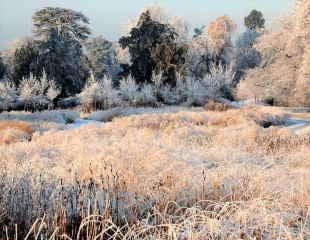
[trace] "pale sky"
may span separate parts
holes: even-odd
[[[239,28],[242,27],[244,18],[253,8],[262,11],[267,21],[267,25],[270,26],[272,21],[283,14],[288,12],[294,1],[295,0],[157,0],[153,1],[147,0],[0,0],[0,49],[4,49],[9,42],[17,38],[31,35],[32,28],[31,17],[35,11],[47,6],[55,6],[69,8],[83,12],[90,20],[90,25],[92,29],[93,35],[102,35],[107,39],[115,41],[121,36],[121,27],[128,19],[137,15],[143,7],[153,4],[159,4],[167,9],[170,14],[183,17],[187,20],[192,28],[201,26],[221,15],[228,15],[238,24]]]

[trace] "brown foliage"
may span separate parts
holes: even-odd
[[[32,135],[34,132],[33,128],[27,123],[23,122],[11,121],[0,121],[0,145],[3,144],[9,144],[25,140],[30,140]]]
[[[208,111],[216,111],[220,112],[228,110],[230,107],[228,105],[221,103],[216,102],[212,100],[210,100],[203,108]]]

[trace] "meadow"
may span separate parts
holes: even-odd
[[[229,109],[221,111],[212,111],[208,109],[172,107],[157,110],[149,108],[123,110],[123,116],[119,113],[100,125],[90,124],[74,129],[67,128],[67,124],[78,118],[80,114],[67,111],[34,113],[0,113],[2,131],[22,132],[29,137],[15,133],[15,139],[1,141],[0,149],[1,161],[1,193],[0,220],[2,228],[2,238],[53,239],[308,239],[310,235],[309,209],[310,199],[310,179],[309,175],[310,159],[310,132],[295,133],[283,126],[288,116],[281,110],[271,107],[256,106],[239,109]],[[106,116],[106,111],[100,111],[96,115]],[[266,129],[267,121],[271,125]]]

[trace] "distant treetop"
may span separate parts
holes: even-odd
[[[34,27],[33,31],[36,36],[41,38],[41,37],[45,38],[49,36],[53,32],[57,32],[60,36],[76,40],[83,40],[87,39],[91,32],[88,26],[89,22],[89,19],[81,13],[70,9],[49,7],[46,7],[41,10],[37,11],[32,17]]]
[[[263,16],[262,12],[259,11],[254,9],[255,10],[252,10],[250,14],[246,17],[245,16],[244,22],[245,26],[249,29],[253,31],[256,31],[264,28],[265,26],[265,20]]]

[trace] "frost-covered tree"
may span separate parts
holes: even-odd
[[[118,74],[119,70],[119,66],[117,63],[115,46],[114,48],[113,43],[108,41],[101,36],[99,36],[89,40],[85,43],[86,55],[90,64],[90,68],[96,79],[100,79],[107,75],[111,76],[113,78]]]
[[[310,51],[307,49],[305,54],[304,55],[301,68],[296,82],[296,90],[295,95],[296,103],[299,105],[310,107]]]
[[[206,74],[210,74],[211,69],[212,65],[223,65],[227,67],[231,64],[235,54],[233,45],[231,39],[232,34],[236,26],[227,16],[223,16],[218,18],[214,21],[210,23],[207,27],[203,27],[199,35],[193,38],[189,45],[189,49],[187,59],[187,64],[189,75],[196,78],[202,79]]]
[[[5,64],[7,67],[7,74],[12,81],[13,81],[16,86],[18,86],[20,81],[25,77],[25,78],[29,77],[31,73],[37,76],[39,74],[38,55],[38,47],[36,42],[33,38],[26,38],[18,39],[11,43],[8,49],[3,53],[3,57]]]
[[[61,37],[65,39],[70,39],[78,41],[85,40],[87,39],[91,32],[88,26],[89,20],[86,16],[79,12],[74,11],[74,10],[56,7],[46,7],[34,13],[32,20],[34,28],[33,31],[36,37],[40,39],[48,39],[52,32],[56,32]]]
[[[245,26],[250,30],[255,31],[262,29],[265,27],[265,20],[263,16],[262,12],[259,11],[254,9],[250,13],[246,18],[245,16],[244,22]]]
[[[265,20],[262,13],[256,10],[252,10],[250,14],[245,18],[245,23],[246,31],[239,36],[236,42],[236,54],[234,64],[235,78],[234,80],[236,84],[244,77],[244,73],[248,70],[258,66],[261,60],[261,56],[259,52],[254,48],[256,41],[263,33]]]
[[[256,40],[264,33],[260,32],[254,31],[248,29],[244,32],[237,38],[236,43],[236,48],[240,49],[244,48],[248,48],[253,47],[256,42]]]
[[[187,50],[186,46],[177,42],[177,34],[173,28],[170,25],[161,23],[153,20],[149,11],[147,11],[142,14],[136,27],[132,28],[129,35],[123,37],[119,40],[120,46],[124,49],[128,48],[131,59],[131,63],[128,67],[128,72],[135,78],[138,83],[151,82],[151,79],[153,71],[158,72],[162,71],[164,80],[167,83],[174,85],[176,80],[176,72],[184,72],[186,51]]]
[[[295,33],[297,40],[299,43],[298,45],[303,52],[301,62],[299,73],[297,76],[296,85],[296,90],[295,97],[297,105],[310,106],[310,49],[309,51],[310,43],[310,0],[298,0],[296,6],[295,10],[295,14],[296,28]]]
[[[81,46],[77,41],[68,39],[64,39],[55,32],[54,32],[44,41],[40,42],[39,47],[39,63],[41,67],[42,71],[45,70],[48,78],[53,79],[62,89],[61,97],[69,96],[80,92],[83,87],[88,75],[88,70],[83,63],[83,54]]]
[[[236,55],[234,64],[235,80],[234,78],[235,83],[238,83],[242,78],[247,70],[250,69],[257,67],[260,64],[261,60],[261,56],[259,52],[254,48],[250,47],[246,47],[244,48],[237,48],[236,51]]]
[[[131,30],[138,25],[140,18],[140,17],[143,13],[148,12],[152,20],[160,23],[163,24],[169,25],[175,29],[173,30],[177,33],[176,37],[176,41],[181,42],[187,41],[189,37],[189,32],[190,28],[188,22],[186,21],[182,18],[178,16],[174,16],[170,14],[169,13],[165,8],[157,4],[153,4],[155,5],[149,5],[143,8],[141,12],[134,18],[129,20],[125,25],[123,29],[123,33],[124,37],[129,35]]]
[[[236,26],[232,20],[227,16],[221,16],[214,21],[209,24],[207,28],[207,32],[208,42],[210,46],[213,53],[213,54],[218,55],[227,55],[227,59],[231,53],[232,49],[232,39],[231,41],[232,33],[236,30]]]
[[[235,80],[234,78],[235,83],[239,83],[239,82],[244,76],[245,72],[249,69],[256,68],[254,67],[260,66],[259,65],[261,61],[261,54],[254,48],[254,44],[255,44],[257,39],[263,34],[262,32],[258,32],[255,30],[250,30],[248,28],[245,32],[240,35],[236,42],[236,51],[235,49],[236,54],[233,66],[234,66],[235,76]]]
[[[36,12],[33,16],[34,33],[39,44],[39,63],[42,70],[45,69],[48,78],[52,79],[61,87],[62,91],[61,96],[64,97],[80,92],[86,80],[88,73],[83,64],[83,55],[81,42],[87,39],[90,33],[90,30],[88,26],[89,20],[83,14],[70,9],[47,7]]]
[[[189,46],[187,58],[187,68],[188,74],[192,77],[200,79],[204,77],[204,75],[208,73],[211,63],[218,62],[218,59],[215,59],[213,55],[212,56],[211,51],[209,48],[208,41],[204,31],[203,33],[202,33],[198,36],[194,38],[193,39],[190,43]]]
[[[282,19],[278,28],[272,31],[264,33],[258,40],[255,46],[256,50],[260,53],[262,61],[258,67],[247,71],[243,85],[243,89],[247,84],[249,90],[259,99],[273,98],[275,104],[287,106],[287,105],[308,106],[310,100],[308,99],[309,93],[309,88],[308,84],[310,80],[308,72],[309,59],[308,56],[308,49],[310,45],[310,0],[298,0],[293,15]]]

